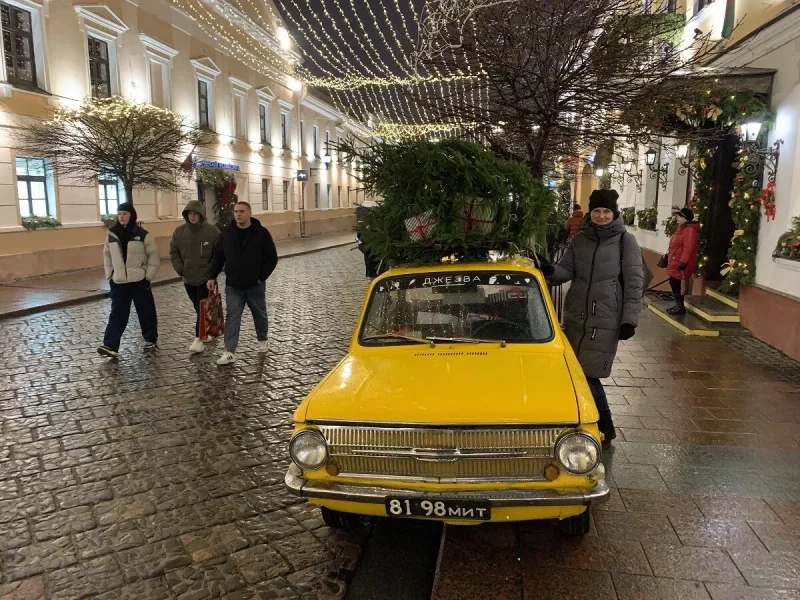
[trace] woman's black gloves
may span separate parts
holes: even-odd
[[[537,253],[536,256],[536,260],[539,265],[539,269],[546,278],[551,276],[555,273],[555,268],[546,258],[541,255]]]
[[[678,266],[679,266],[679,270],[685,270],[687,266],[687,264],[683,262],[680,262]]]
[[[619,340],[625,341],[631,339],[635,334],[635,326],[625,323],[623,323],[620,328],[619,336]]]

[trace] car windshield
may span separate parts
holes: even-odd
[[[541,289],[536,279],[531,274],[509,271],[460,272],[430,273],[394,277],[383,280],[374,287],[358,339],[364,345],[422,344],[427,340],[458,343],[492,342],[501,341],[512,343],[540,343],[552,340],[553,330]]]

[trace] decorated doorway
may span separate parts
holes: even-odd
[[[233,206],[237,200],[236,190],[237,186],[233,172],[222,168],[205,166],[199,166],[196,170],[196,177],[198,184],[198,196],[202,196],[201,200],[204,204],[209,221],[214,223],[221,229],[229,225],[233,220]]]

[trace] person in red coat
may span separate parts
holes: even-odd
[[[670,239],[668,255],[667,273],[676,303],[674,307],[667,310],[669,314],[678,315],[685,314],[684,298],[686,293],[687,282],[691,278],[697,267],[697,256],[699,229],[699,225],[694,222],[694,214],[687,206],[676,213],[678,228]]]
[[[575,235],[581,230],[584,214],[580,205],[576,203],[573,207],[573,213],[568,219],[565,225],[566,236],[567,242],[570,242]]]

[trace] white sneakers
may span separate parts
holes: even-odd
[[[195,338],[194,341],[189,348],[189,352],[197,354],[204,352],[204,345],[203,341],[199,338]]]
[[[262,341],[258,341],[258,353],[261,354],[266,354],[268,351],[268,342],[269,341],[266,340]]]
[[[235,354],[231,352],[225,351],[222,355],[216,362],[216,364],[221,366],[234,364],[236,358]]]

